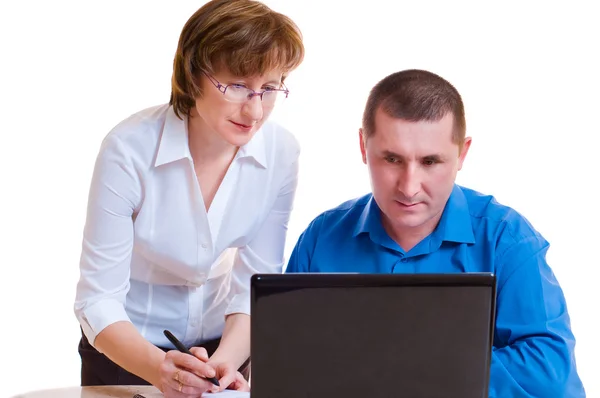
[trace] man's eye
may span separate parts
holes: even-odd
[[[428,159],[429,160],[425,160],[424,159],[423,164],[429,166],[436,164],[437,162],[436,160]]]
[[[387,156],[386,158],[385,156],[385,160],[389,163],[395,163],[399,160],[395,157],[391,156]]]
[[[273,91],[278,89],[276,87],[268,86],[267,86],[262,88],[264,89],[262,90],[267,91]]]
[[[230,87],[236,89],[244,89],[246,88],[245,85],[239,84],[231,84]]]

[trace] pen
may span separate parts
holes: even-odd
[[[188,354],[194,356],[173,334],[167,330],[164,330],[164,334],[169,340],[180,352]],[[220,386],[220,385],[218,381],[215,377],[210,377],[212,378],[206,378],[207,380],[211,382],[216,386]]]

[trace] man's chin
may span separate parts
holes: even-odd
[[[396,226],[403,228],[415,228],[421,226],[428,221],[428,216],[424,210],[422,205],[418,205],[419,209],[414,208],[406,209],[397,207],[390,218]]]

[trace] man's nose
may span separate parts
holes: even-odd
[[[401,192],[406,199],[411,199],[417,195],[420,191],[421,187],[421,177],[418,170],[413,165],[407,165],[402,171],[399,177],[398,186],[399,191]]]

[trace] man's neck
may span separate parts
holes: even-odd
[[[433,232],[437,226],[441,217],[441,212],[440,214],[428,220],[424,224],[414,227],[410,227],[394,225],[384,214],[381,215],[384,229],[387,233],[405,252],[409,252],[414,247]]]

